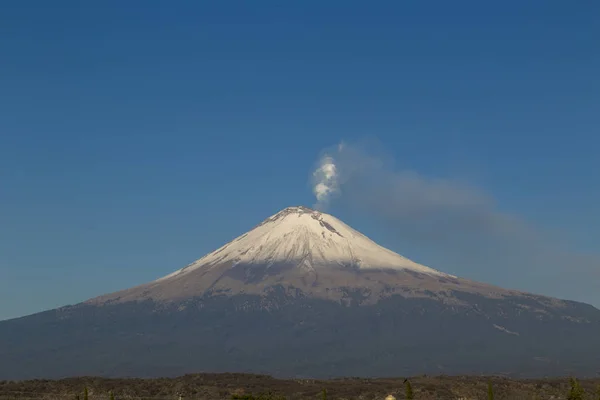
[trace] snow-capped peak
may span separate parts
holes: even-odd
[[[452,276],[416,263],[398,254],[379,245],[333,216],[301,206],[286,208],[266,219],[255,228],[184,268],[160,279],[159,281],[184,275],[199,269],[208,269],[225,264],[267,267],[277,265],[295,266],[303,269],[316,270],[323,268],[339,267],[362,270],[386,269],[407,270],[433,275]]]

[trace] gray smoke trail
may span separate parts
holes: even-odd
[[[561,240],[549,238],[549,234],[518,216],[499,209],[493,197],[477,187],[450,179],[425,176],[412,170],[395,168],[394,160],[386,156],[384,151],[370,151],[370,145],[341,143],[337,147],[330,149],[319,158],[312,177],[313,190],[317,203],[314,207],[322,209],[336,205],[352,211],[352,215],[364,217],[382,227],[395,242],[403,244],[406,249],[421,249],[426,256],[425,263],[454,274],[461,275],[519,289],[537,291],[553,289],[556,295],[563,293],[572,298],[581,297],[582,292],[568,292],[559,285],[578,273],[588,277],[584,282],[596,282],[600,274],[600,258],[596,255],[586,256],[561,247]],[[590,295],[590,302],[600,305],[600,295]],[[516,287],[511,275],[519,276],[518,283],[522,287]]]

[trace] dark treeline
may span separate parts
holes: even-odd
[[[78,400],[163,400],[200,400],[204,399],[261,400],[285,400],[308,399],[330,400],[349,399],[384,399],[391,394],[396,400],[407,399],[437,400],[464,399],[511,400],[529,399],[600,400],[600,379],[578,380],[574,378],[521,380],[498,377],[458,376],[421,376],[406,378],[381,378],[377,379],[351,378],[327,380],[299,379],[276,379],[268,376],[244,374],[196,374],[173,378],[139,379],[114,379],[91,377],[71,378],[56,380],[0,381],[0,400],[53,399]]]

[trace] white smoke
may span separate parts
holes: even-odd
[[[316,208],[322,208],[328,204],[332,196],[339,193],[339,177],[334,158],[328,155],[323,155],[319,161],[317,169],[313,173],[313,193],[315,194],[317,201]]]

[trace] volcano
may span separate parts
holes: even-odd
[[[600,370],[600,363],[594,350],[600,349],[600,310],[586,304],[511,290],[460,278],[417,263],[383,247],[331,215],[300,206],[287,208],[268,218],[248,232],[185,267],[155,281],[73,305],[0,323],[0,379],[47,378],[81,375],[156,377],[198,372],[238,372],[263,373],[283,377],[402,376],[417,374],[506,374],[511,376],[528,377],[574,374],[595,376]]]

